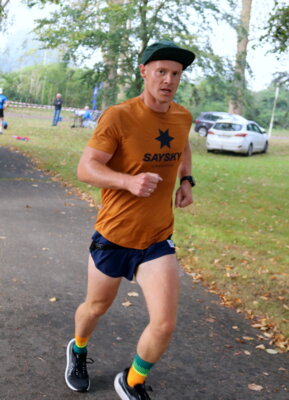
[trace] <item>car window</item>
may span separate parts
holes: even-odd
[[[220,119],[220,116],[211,114],[205,114],[202,119],[210,121],[216,121]]]
[[[220,116],[215,115],[211,115],[211,119],[212,121],[216,121],[220,119]]]
[[[258,126],[256,124],[252,124],[253,128],[253,130],[259,133],[262,133]]]
[[[242,129],[242,125],[240,124],[229,123],[225,123],[219,122],[214,125],[214,129],[218,130],[229,131],[240,131]]]
[[[247,130],[250,131],[254,131],[252,124],[248,124],[247,126]]]

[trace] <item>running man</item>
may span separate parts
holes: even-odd
[[[78,176],[81,181],[102,188],[102,207],[98,215],[92,240],[88,265],[88,285],[86,299],[78,308],[75,315],[75,336],[67,345],[67,364],[65,375],[67,385],[74,391],[89,391],[90,382],[86,367],[87,345],[100,317],[106,312],[115,299],[122,277],[131,280],[135,277],[143,292],[148,309],[150,319],[138,342],[135,357],[130,367],[116,375],[114,384],[116,392],[122,400],[150,400],[145,384],[149,371],[167,349],[175,327],[179,292],[179,275],[174,245],[171,239],[173,231],[173,195],[176,179],[180,177],[180,184],[175,195],[175,207],[185,207],[192,203],[192,188],[194,181],[191,175],[191,154],[188,137],[192,122],[192,116],[185,108],[173,102],[183,71],[193,62],[196,55],[168,41],[158,41],[145,49],[139,71],[144,81],[144,91],[140,96],[110,107],[100,117],[97,127],[80,160],[78,168]]]

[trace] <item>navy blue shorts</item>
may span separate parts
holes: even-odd
[[[92,242],[90,248],[90,253],[94,261],[96,267],[105,274],[111,277],[124,277],[131,281],[136,273],[138,266],[141,264],[169,254],[175,254],[175,248],[174,244],[170,238],[166,240],[156,243],[143,250],[133,249],[119,246],[107,240],[99,233],[96,231],[92,237]]]

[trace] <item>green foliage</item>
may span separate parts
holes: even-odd
[[[275,94],[275,85],[272,84],[269,88],[256,94],[256,108],[258,111],[258,116],[261,125],[269,126]],[[274,127],[278,128],[289,129],[289,89],[285,87],[281,87],[277,101],[274,122]]]
[[[49,64],[51,65],[28,67],[19,71],[8,73],[2,75],[2,86],[8,98],[12,100],[40,104],[51,104],[57,92],[61,92],[65,106],[76,107],[83,107],[90,104],[92,95],[92,87],[85,80],[84,75],[85,71],[79,69],[69,68],[64,64]]]
[[[68,68],[64,63],[30,67],[10,73],[1,74],[0,85],[10,100],[42,104],[51,104],[56,92],[62,93],[65,106],[80,107],[91,104],[92,91],[94,83],[97,79],[97,73],[102,74],[101,64],[97,72],[87,69]],[[222,75],[210,75],[197,84],[193,84],[187,79],[183,80],[176,95],[175,100],[189,109],[195,118],[203,111],[228,111],[228,99],[232,90],[231,81],[227,79],[227,74]],[[275,94],[275,85],[273,81],[271,86],[267,89],[257,93],[246,90],[244,98],[244,109],[243,116],[249,119],[253,119],[266,128],[269,126]],[[275,113],[274,126],[285,129],[289,127],[289,87],[281,85]],[[119,101],[125,100],[128,94],[124,91],[119,94]],[[100,108],[101,96],[101,92],[98,98],[98,108]]]
[[[133,0],[129,1],[115,0],[108,1],[100,0],[79,0],[75,2],[63,0],[55,12],[47,18],[39,19],[37,31],[40,40],[46,48],[62,47],[65,60],[71,60],[79,65],[85,63],[89,60],[91,73],[87,75],[94,83],[105,82],[106,105],[117,102],[120,97],[126,96],[130,97],[139,93],[142,87],[142,80],[138,71],[138,67],[142,53],[150,41],[162,38],[171,39],[183,46],[197,53],[196,67],[215,75],[222,67],[222,59],[214,55],[209,43],[208,35],[212,18],[229,19],[228,15],[220,12],[216,1],[192,0]],[[34,4],[45,1],[29,1]]]
[[[286,4],[280,2],[276,0],[275,1],[274,11],[270,14],[266,28],[267,31],[266,34],[261,37],[261,41],[269,41],[273,46],[272,52],[279,53],[284,53],[288,51],[289,41],[289,5],[284,5]]]
[[[38,5],[43,5],[43,6],[48,3],[55,4],[59,4],[60,2],[60,0],[27,0],[25,1],[28,7],[32,7]]]
[[[175,98],[175,100],[188,108],[192,113],[195,119],[201,112],[208,111],[228,111],[228,99],[232,89],[231,82],[224,77],[218,76],[209,76],[198,84],[192,84],[187,81],[182,82]],[[256,93],[248,90],[245,91],[243,102],[244,106],[243,116],[250,120],[254,120],[266,129],[269,127],[275,95],[275,84],[274,81],[268,89]],[[277,103],[274,121],[274,127],[285,129],[289,127],[289,88],[284,85],[281,86]]]
[[[0,0],[0,32],[5,30],[5,24],[7,17],[7,8],[10,2],[10,0]]]

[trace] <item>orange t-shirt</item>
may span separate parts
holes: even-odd
[[[98,214],[95,229],[108,240],[116,244],[129,248],[144,249],[157,242],[167,239],[173,232],[173,223],[172,196],[179,166],[182,160],[182,155],[185,147],[192,122],[192,117],[188,110],[172,101],[168,112],[156,112],[147,107],[139,96],[119,104],[109,107],[100,117],[92,138],[88,141],[88,146],[114,155],[106,165],[116,171],[128,174],[134,175],[144,172],[158,173],[163,178],[151,196],[145,198],[136,196],[125,190],[102,189],[102,207]]]

